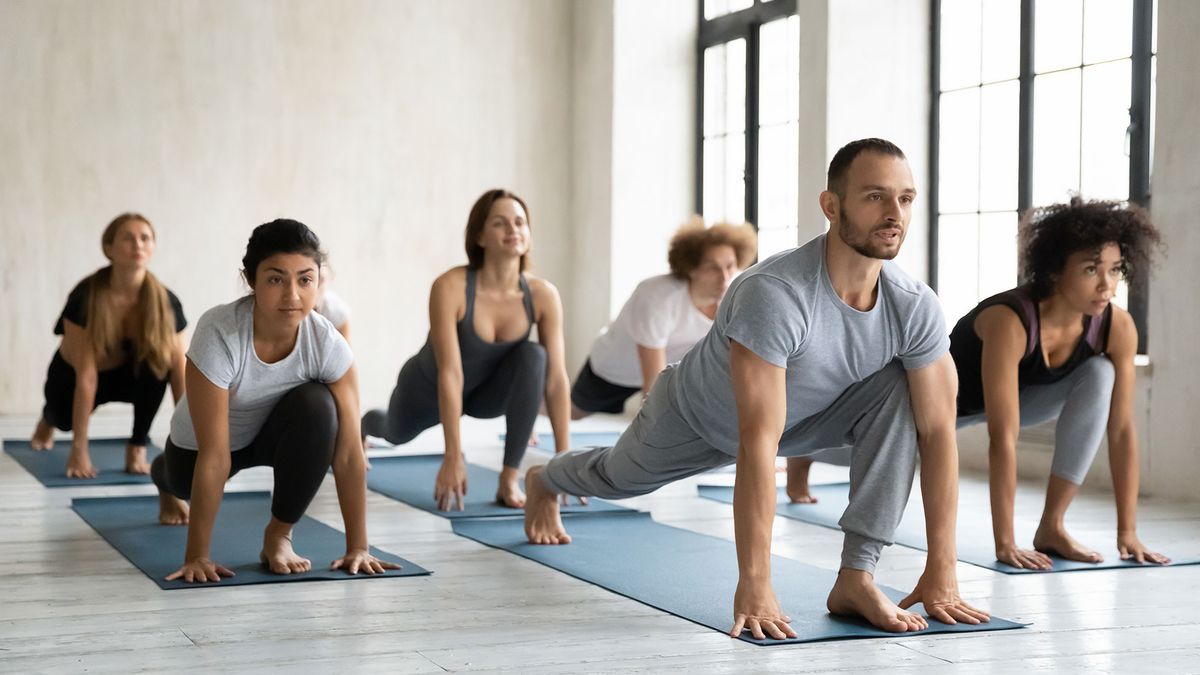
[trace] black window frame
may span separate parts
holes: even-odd
[[[758,215],[759,31],[763,24],[798,14],[799,10],[798,0],[755,0],[751,7],[706,20],[704,14],[704,0],[697,0],[699,23],[697,46],[695,143],[696,151],[694,193],[695,213],[703,214],[704,178],[704,55],[706,49],[742,38],[746,40],[745,160],[743,170],[745,193],[744,219],[758,229]]]
[[[1151,199],[1150,176],[1151,141],[1150,136],[1151,112],[1154,0],[1129,0],[1133,5],[1132,25],[1131,84],[1129,139],[1129,201],[1149,210]],[[1018,186],[1018,219],[1032,207],[1033,182],[1034,42],[1034,0],[1021,0],[1020,35]],[[929,197],[928,278],[931,289],[938,290],[939,212],[939,155],[941,39],[941,0],[931,0],[930,90],[931,100],[929,147],[930,172],[928,193]],[[1148,341],[1148,305],[1149,275],[1146,269],[1136,269],[1128,282],[1128,309],[1138,330],[1138,354],[1145,354]]]

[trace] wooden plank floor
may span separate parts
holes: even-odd
[[[1034,624],[1027,630],[986,634],[850,641],[766,648],[745,644],[527,561],[453,535],[448,521],[369,492],[371,542],[435,570],[433,577],[364,582],[288,584],[162,592],[69,510],[71,497],[153,493],[149,486],[45,489],[6,455],[0,460],[0,672],[153,672],[170,671],[435,673],[464,671],[579,672],[828,672],[833,671],[950,672],[1200,672],[1199,566],[1147,570],[1099,571],[1038,576],[1008,576],[960,563],[960,585],[965,596],[997,614]],[[694,479],[626,503],[650,511],[661,521],[732,540],[730,507],[697,498]],[[1200,504],[1148,500],[1140,508],[1142,539],[1180,555],[1200,555]],[[840,533],[777,518],[775,553],[833,569],[838,564]],[[1111,495],[1085,490],[1068,517],[1074,532],[1112,556],[1115,524]],[[921,572],[925,554],[892,546],[879,566],[878,580],[898,588],[910,588]],[[471,422],[464,429],[469,460],[499,468],[498,422]],[[970,475],[963,480],[963,514],[987,531],[986,483]],[[309,514],[341,528],[333,482],[326,481]],[[1021,483],[1017,518],[1035,523],[1041,504],[1041,485]],[[254,469],[233,480],[230,490],[270,489],[270,470]],[[0,435],[23,438],[32,427],[32,417],[0,417]],[[98,415],[94,434],[122,434],[126,417]],[[436,429],[411,443],[412,450],[436,451],[441,433]],[[612,428],[613,420],[587,421],[580,429]],[[840,476],[845,470],[821,466],[816,478]],[[161,414],[154,437],[162,440],[166,414]],[[543,462],[545,455],[531,451],[526,463]],[[731,480],[719,473],[704,480]]]

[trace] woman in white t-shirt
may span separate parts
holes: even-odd
[[[312,311],[317,301],[322,254],[318,237],[303,224],[292,220],[277,220],[254,229],[243,260],[243,273],[252,293],[232,303],[212,308],[199,319],[187,356],[186,393],[175,410],[164,452],[155,461],[150,471],[161,496],[160,522],[189,525],[184,565],[166,579],[211,583],[234,573],[209,557],[211,537],[226,480],[245,467],[273,466],[275,477],[270,520],[264,532],[261,562],[277,574],[303,573],[311,569],[310,561],[298,555],[292,548],[292,526],[301,519],[332,464],[346,532],[346,555],[332,562],[332,568],[374,574],[397,566],[371,556],[366,531],[365,461],[360,438],[356,375],[349,345],[328,320]]]
[[[647,394],[662,369],[669,363],[677,362],[710,329],[718,306],[734,276],[753,262],[757,251],[757,237],[752,225],[717,224],[707,229],[697,217],[678,230],[670,242],[668,254],[670,273],[649,278],[639,284],[616,318],[596,340],[571,392],[573,420],[598,412],[621,413],[627,399],[636,393]]]

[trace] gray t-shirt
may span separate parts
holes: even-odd
[[[747,270],[732,283],[717,312],[712,330],[682,359],[670,383],[679,412],[692,428],[716,449],[735,456],[738,449],[738,424],[730,370],[730,340],[734,340],[771,364],[786,368],[787,408],[785,430],[830,406],[847,388],[877,372],[898,357],[908,371],[928,366],[948,351],[949,344],[944,317],[936,295],[928,286],[909,277],[891,260],[883,263],[875,306],[865,313],[847,306],[835,293],[824,264],[825,234],[800,247],[770,257]]]
[[[268,365],[259,359],[253,347],[253,296],[246,296],[232,303],[212,308],[199,318],[186,356],[213,385],[229,390],[229,423],[230,449],[235,451],[249,446],[257,435],[274,407],[284,395],[299,385],[312,381],[330,383],[339,380],[352,366],[353,356],[349,345],[328,319],[312,311],[300,323],[296,344],[291,353],[279,361]],[[170,440],[180,448],[196,450],[198,446],[186,395],[175,409],[171,421]]]

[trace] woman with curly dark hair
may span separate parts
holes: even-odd
[[[629,397],[640,392],[645,397],[665,365],[679,360],[711,328],[717,308],[734,276],[754,262],[757,251],[757,237],[752,225],[719,223],[708,228],[698,216],[677,230],[667,250],[670,273],[649,278],[640,282],[615,319],[596,340],[571,390],[572,419],[580,419],[597,412],[620,413]]]
[[[1086,201],[1076,197],[1069,202],[1034,210],[1021,225],[1019,239],[1024,284],[984,300],[958,322],[951,334],[951,350],[959,375],[958,427],[986,422],[989,435],[991,509],[997,560],[1019,568],[1051,569],[1051,555],[1075,561],[1101,562],[1101,555],[1073,539],[1064,528],[1064,516],[1088,470],[1106,430],[1118,518],[1117,548],[1122,559],[1166,564],[1170,560],[1141,544],[1135,529],[1139,477],[1138,442],[1133,416],[1138,333],[1130,313],[1111,302],[1119,282],[1149,262],[1161,238],[1145,211],[1134,205],[1112,201]],[[1030,549],[1021,548],[1015,540],[1013,518],[1016,482],[1016,444],[1020,428],[1057,418],[1055,447],[1044,509]]]

